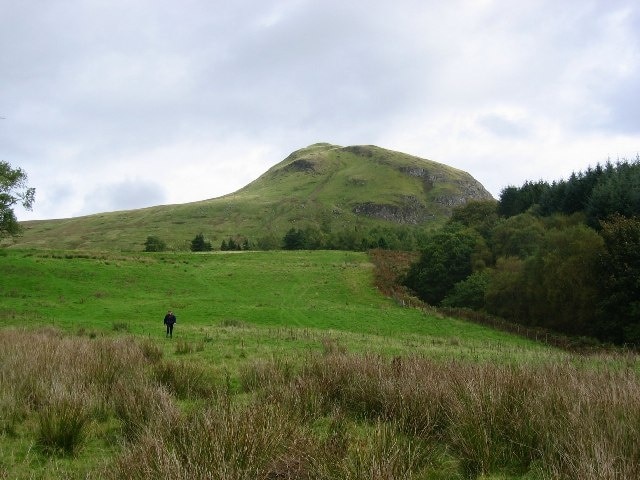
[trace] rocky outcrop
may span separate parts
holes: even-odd
[[[360,215],[406,225],[419,225],[435,218],[434,206],[440,211],[450,212],[453,208],[464,204],[472,200],[485,200],[492,199],[491,195],[480,183],[464,172],[460,172],[463,178],[455,180],[441,172],[434,172],[426,168],[418,166],[403,166],[398,168],[403,174],[421,179],[423,183],[424,201],[413,195],[398,195],[398,201],[393,203],[383,203],[369,202],[359,203],[353,207],[353,213]],[[357,153],[362,154],[362,147],[357,147]],[[447,187],[435,190],[439,186]],[[353,151],[354,147],[348,147]],[[440,190],[444,193],[438,194]]]
[[[442,195],[434,198],[434,202],[444,206],[452,208],[474,200],[492,200],[493,198],[491,194],[479,183],[475,181],[459,181],[455,182],[458,186],[459,194]]]
[[[433,200],[434,202],[447,207],[454,207],[465,203],[471,200],[488,200],[493,199],[492,195],[477,181],[472,177],[465,173],[468,178],[457,180],[453,180],[440,173],[434,173],[424,167],[408,166],[398,169],[403,173],[410,176],[419,178],[423,180],[423,187],[427,195],[438,183],[445,182],[449,185],[456,185],[457,194],[444,195],[436,196]]]
[[[355,145],[353,146],[341,147],[341,151],[352,153],[362,157],[366,157],[370,158],[374,156],[375,151],[377,147],[366,145]]]
[[[309,159],[303,158],[295,160],[282,168],[282,171],[287,172],[301,172],[312,173],[316,171],[316,166],[315,162]]]
[[[382,204],[371,202],[367,202],[358,204],[353,207],[353,213],[379,219],[401,224],[416,225],[423,223],[434,217],[426,211],[425,205],[414,196],[400,196],[398,204]]]
[[[435,174],[425,168],[414,166],[405,166],[398,169],[403,173],[409,176],[421,178],[421,179],[432,182],[441,181],[445,179],[444,175],[440,174]]]

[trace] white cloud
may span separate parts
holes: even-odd
[[[640,146],[640,6],[632,0],[558,1],[456,0],[450,2],[406,0],[396,2],[374,1],[245,0],[241,2],[145,0],[42,2],[27,0],[0,4],[5,27],[0,31],[0,67],[3,72],[0,115],[0,158],[26,170],[37,193],[33,213],[18,212],[21,219],[61,217],[114,208],[135,208],[159,202],[178,203],[216,197],[242,187],[295,149],[320,141],[347,144],[371,143],[436,160],[469,171],[497,196],[502,187],[529,179],[556,179],[614,156],[634,157]]]
[[[166,196],[164,188],[161,185],[136,178],[111,184],[107,183],[103,183],[96,189],[84,195],[83,203],[79,213],[87,213],[113,211],[163,204]]]

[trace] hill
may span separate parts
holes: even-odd
[[[324,233],[394,226],[439,226],[450,214],[452,208],[469,200],[492,198],[486,189],[469,174],[446,165],[374,146],[355,146],[343,147],[322,143],[295,151],[254,181],[234,193],[217,198],[184,204],[158,206],[134,210],[103,213],[74,218],[24,222],[25,230],[23,236],[13,240],[13,245],[21,247],[139,251],[148,236],[157,236],[167,243],[170,249],[187,250],[192,237],[201,232],[217,247],[228,237],[241,236],[255,242],[263,238],[278,243],[289,229],[312,227]]]

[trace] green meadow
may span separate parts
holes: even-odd
[[[297,354],[296,349],[319,349],[322,338],[334,337],[351,352],[373,352],[395,355],[407,353],[502,358],[557,354],[544,346],[481,326],[411,308],[404,308],[379,293],[373,285],[373,267],[365,253],[329,251],[295,252],[282,251],[198,254],[186,253],[121,255],[115,254],[4,250],[0,266],[1,316],[4,326],[54,326],[72,333],[83,332],[100,335],[122,332],[156,340],[164,340],[163,316],[170,308],[178,317],[173,340],[207,346],[198,356],[211,358],[222,354],[246,359],[278,353]]]
[[[640,415],[637,358],[631,354],[581,356],[425,309],[405,307],[382,295],[374,286],[374,267],[366,253],[334,251],[296,251],[132,254],[8,249],[0,251],[0,466],[0,478],[428,479],[459,479],[634,478],[638,473]],[[178,317],[172,340],[165,337],[162,319],[170,308]]]

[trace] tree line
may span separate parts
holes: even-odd
[[[640,345],[640,161],[636,159],[597,167],[571,176],[568,180],[553,183],[527,182],[520,187],[507,187],[501,193],[499,201],[472,202],[457,208],[445,226],[429,236],[418,261],[411,266],[404,283],[431,305],[472,309],[486,312],[529,327],[541,327],[567,334],[589,336],[612,343]]]
[[[548,216],[558,213],[569,215],[579,212],[586,216],[586,224],[598,230],[600,222],[613,213],[618,213],[627,217],[640,215],[640,157],[636,156],[635,161],[621,160],[614,163],[608,161],[603,165],[598,164],[595,168],[589,168],[583,172],[573,173],[568,180],[555,181],[550,184],[544,181],[526,182],[521,187],[509,186],[502,191],[498,205],[498,212],[503,216],[508,217],[523,213],[534,207],[541,216]]]
[[[269,234],[254,240],[240,234],[223,238],[218,248],[221,251],[272,250],[336,250],[365,251],[376,248],[391,250],[399,250],[410,251],[418,249],[425,243],[427,236],[425,230],[401,226],[344,229],[333,232],[324,230],[313,226],[308,226],[301,228],[291,228],[283,235]],[[151,252],[162,252],[170,249],[166,242],[156,235],[148,236],[144,244],[144,251]],[[189,242],[190,251],[210,251],[215,249],[211,241],[206,239],[203,233],[199,233]]]

